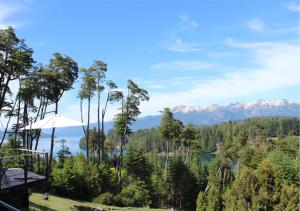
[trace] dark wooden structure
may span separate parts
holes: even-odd
[[[45,152],[22,149],[16,149],[18,150],[0,151],[0,210],[11,210],[1,205],[1,202],[8,205],[18,209],[27,210],[29,209],[29,196],[30,188],[34,186],[38,186],[46,189],[47,180],[48,158],[48,153]]]

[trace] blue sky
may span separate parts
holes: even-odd
[[[156,114],[165,107],[173,107],[180,104],[191,105],[226,104],[239,101],[255,101],[259,99],[281,99],[300,100],[300,61],[299,22],[300,6],[298,1],[260,0],[243,1],[231,0],[98,0],[77,1],[73,0],[22,0],[16,1],[0,0],[0,27],[4,28],[10,25],[14,26],[19,37],[24,38],[26,42],[35,52],[34,57],[37,62],[47,63],[54,52],[59,52],[70,56],[77,61],[80,67],[88,67],[95,60],[104,60],[109,66],[108,78],[114,80],[122,89],[126,84],[126,80],[130,78],[149,91],[151,100],[141,106],[142,116]],[[73,90],[65,94],[60,105],[60,112],[68,116],[79,119],[79,115],[74,116],[75,112],[79,114],[79,101],[77,97],[79,82],[77,82]],[[110,106],[107,120],[112,119],[119,104]],[[94,101],[92,108],[96,106]]]

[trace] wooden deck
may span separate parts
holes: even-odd
[[[24,169],[20,168],[10,168],[6,171],[6,175],[1,181],[1,186],[0,191],[6,189],[12,188],[16,186],[24,185],[25,184],[24,177]],[[47,179],[46,178],[46,177],[35,173],[30,171],[27,171],[27,183],[29,184],[38,181]]]

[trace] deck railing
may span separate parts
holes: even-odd
[[[22,175],[18,175],[24,178],[24,183],[27,187],[28,174],[28,171],[36,173],[47,177],[48,163],[48,153],[44,151],[38,151],[23,149],[0,149],[0,190],[2,189],[1,186],[7,182],[9,182],[6,173],[8,169],[13,168],[19,168],[23,169]]]

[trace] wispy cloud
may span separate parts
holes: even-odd
[[[150,68],[153,70],[174,70],[185,71],[198,70],[211,68],[216,66],[216,64],[208,63],[196,60],[176,60],[178,61],[164,62],[156,64],[155,64]]]
[[[296,12],[300,12],[300,3],[298,2],[289,2],[291,3],[287,4],[287,8],[291,11]]]
[[[13,16],[15,14],[21,10],[22,8],[23,7],[18,4],[14,3],[10,1],[2,1],[4,2],[0,2],[0,28],[6,28],[9,26],[11,26],[16,27],[20,25],[20,23],[12,20],[11,19]]]
[[[232,47],[253,49],[274,45],[274,43],[272,42],[237,42],[233,39],[232,38],[228,38],[225,40],[225,44]]]
[[[182,38],[178,38],[175,40],[170,41],[165,44],[164,45],[167,50],[175,52],[180,52],[184,53],[191,52],[196,52],[201,50],[201,47],[204,46],[200,44],[195,42],[184,42],[180,39]]]
[[[179,22],[179,26],[183,28],[188,29],[197,28],[199,26],[198,22],[197,22],[194,20],[190,19],[188,15],[187,14],[183,14],[179,16],[180,21]]]
[[[248,28],[254,31],[259,31],[264,29],[264,22],[260,19],[253,19],[248,21],[247,20],[246,24]]]
[[[235,42],[233,48],[245,48],[250,52],[254,54],[257,67],[246,69],[233,70],[215,78],[203,81],[193,85],[188,85],[186,89],[180,92],[158,93],[153,93],[149,103],[143,105],[143,115],[152,114],[160,110],[164,107],[171,107],[182,104],[198,104],[209,101],[211,102],[238,97],[242,98],[256,94],[259,94],[265,92],[274,91],[293,86],[300,86],[300,73],[299,69],[300,63],[300,50],[299,43],[277,43],[267,42],[261,44],[248,42],[243,43],[239,42]]]
[[[0,27],[1,29],[6,28],[9,26],[16,28],[26,25],[29,21],[28,20],[28,14],[33,11],[31,9],[33,6],[34,0],[23,0],[15,1],[7,0],[4,0],[0,1]],[[19,15],[21,14],[23,15],[22,19],[17,16]],[[27,13],[26,14],[26,15],[23,14]]]

